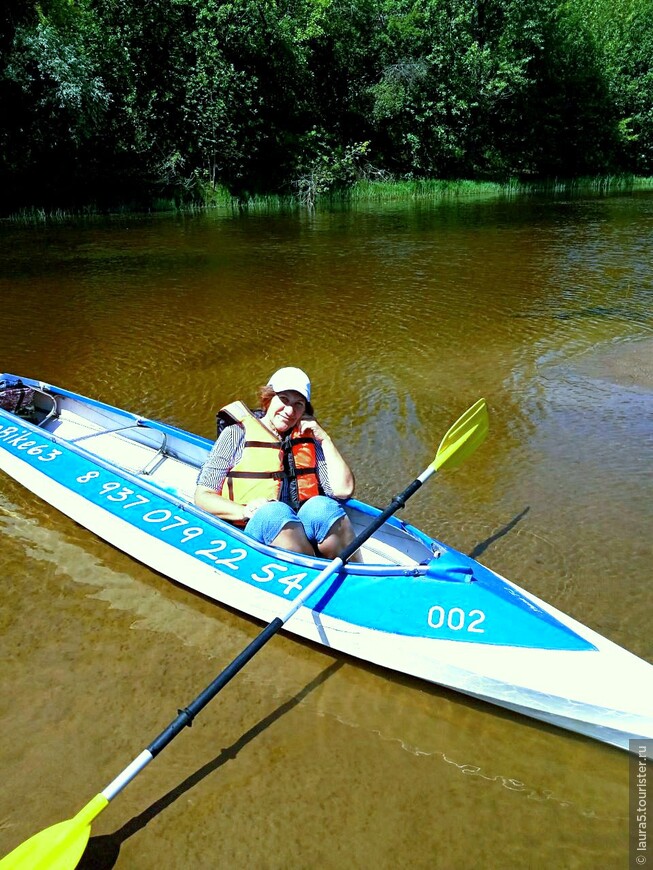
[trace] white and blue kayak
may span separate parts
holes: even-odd
[[[361,546],[362,562],[345,564],[298,608],[286,631],[359,659],[463,692],[467,695],[627,750],[640,751],[631,741],[646,742],[647,752],[653,747],[653,666],[468,557],[392,516]],[[324,568],[327,561],[254,543],[244,532],[198,509],[192,502],[198,472],[212,445],[207,439],[24,376],[20,379],[30,395],[30,410],[0,404],[0,468],[32,492],[108,542],[166,576],[214,600],[269,623],[309,586]],[[357,531],[363,530],[382,511],[351,498],[344,506]],[[6,384],[16,381],[16,375],[3,375]]]

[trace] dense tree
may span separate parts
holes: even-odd
[[[633,172],[647,174],[653,172],[653,0],[620,0],[619,5],[608,0],[578,0],[577,11],[586,21],[596,47],[596,61],[609,96],[608,105],[618,124],[620,155],[619,165]]]
[[[309,202],[365,173],[407,177],[528,178],[616,172],[651,173],[653,163],[653,0],[397,0],[43,0],[37,5],[5,0],[0,16],[0,184],[5,212],[20,205],[50,205],[146,203],[158,196],[193,199],[207,186],[224,186],[244,198],[255,192],[296,192]]]
[[[56,0],[47,6],[37,8],[31,18],[23,16],[13,29],[11,49],[4,55],[0,93],[2,101],[2,186],[11,186],[12,176],[28,188],[37,186],[42,190],[50,189],[56,195],[77,176],[77,163],[100,126],[110,98],[92,50],[94,23],[93,13],[82,3],[73,6],[63,0]]]

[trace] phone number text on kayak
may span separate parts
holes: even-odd
[[[175,514],[168,508],[142,509],[151,503],[151,499],[116,480],[112,480],[102,483],[97,480],[101,473],[97,471],[89,471],[76,478],[77,483],[84,485],[95,481],[102,484],[97,491],[100,496],[117,505],[123,510],[134,510],[143,522],[151,524],[161,533],[171,533],[169,537],[177,538],[179,544],[188,544],[206,535],[206,531],[198,526],[190,525],[190,520]],[[248,557],[248,550],[243,547],[229,547],[227,540],[220,538],[212,538],[205,547],[190,548],[193,555],[203,558],[217,567],[236,572],[240,570],[240,563]],[[263,565],[258,572],[250,573],[251,580],[258,584],[263,584],[274,581],[283,587],[283,594],[288,595],[295,590],[299,591],[303,588],[302,583],[308,575],[306,571],[288,575],[289,566],[273,562]]]

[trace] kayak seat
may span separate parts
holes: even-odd
[[[141,470],[138,474],[145,476],[149,476],[153,474],[156,469],[165,459],[167,455],[166,449],[167,447],[167,435],[163,431],[162,436],[162,442],[160,446]]]
[[[77,444],[89,453],[121,467],[130,473],[145,479],[187,502],[192,504],[199,467],[193,460],[184,461],[169,451],[168,434],[155,426],[151,426],[142,419],[112,428],[106,428],[99,422],[83,416],[74,408],[58,404],[57,397],[39,389],[35,404],[39,407],[40,426],[45,426],[59,437],[73,444]]]
[[[44,428],[49,421],[58,417],[59,410],[56,396],[46,391],[39,388],[34,388],[34,405],[37,416],[37,425]],[[40,399],[45,399],[45,409],[42,409],[42,403]],[[43,411],[44,415],[39,421],[38,419],[40,415],[39,411]]]
[[[179,459],[166,453],[148,474],[148,479],[157,486],[185,501],[192,504],[194,500],[194,495],[199,468],[188,462]]]
[[[146,428],[139,422],[108,429],[66,408],[62,408],[51,430],[72,444],[78,444],[91,454],[116,464],[133,474],[140,475],[150,475],[166,455],[167,437],[165,433],[154,430],[142,431]]]
[[[42,388],[30,385],[28,396],[23,407],[19,409],[9,409],[20,418],[40,427],[45,427],[48,422],[58,416],[58,409],[56,397]]]

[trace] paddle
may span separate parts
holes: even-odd
[[[116,795],[157,755],[165,748],[184,727],[191,725],[194,718],[282,627],[314,592],[330,577],[337,573],[366,540],[419,489],[424,482],[437,470],[457,467],[480,446],[487,434],[489,425],[487,407],[484,399],[479,399],[449,430],[443,438],[433,462],[400,494],[331,562],[318,575],[294,600],[290,609],[285,616],[275,618],[215,679],[202,693],[177,715],[167,728],[143,751],[100,793],[96,796],[72,818],[54,825],[36,834],[0,861],[0,870],[64,870],[76,867],[86,847],[90,834],[91,823]]]

